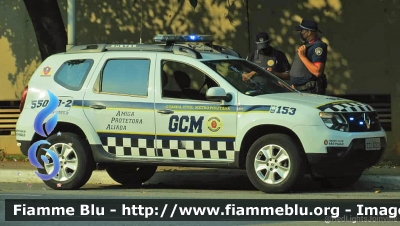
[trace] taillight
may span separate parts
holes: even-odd
[[[26,86],[22,94],[22,96],[19,108],[20,110],[21,113],[24,107],[25,102],[28,90],[28,86]]]

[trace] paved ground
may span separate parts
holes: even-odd
[[[174,175],[170,172],[161,172],[150,181],[138,189],[126,189],[118,185],[88,184],[81,189],[76,191],[58,191],[52,190],[40,183],[30,184],[22,183],[0,183],[0,225],[14,226],[19,225],[47,226],[49,225],[66,226],[72,223],[80,225],[183,225],[193,226],[198,225],[304,225],[302,226],[322,225],[327,224],[323,222],[203,222],[28,222],[4,222],[4,200],[7,199],[83,199],[121,199],[125,200],[132,199],[197,199],[263,199],[267,200],[278,199],[294,199],[298,200],[307,199],[357,199],[361,200],[374,199],[400,199],[400,190],[396,190],[380,188],[379,193],[375,193],[376,189],[367,184],[359,183],[352,188],[330,190],[321,188],[317,183],[306,179],[302,185],[297,191],[286,194],[265,194],[255,190],[247,179],[245,175],[232,175],[226,174],[215,176],[215,174],[210,172],[204,172],[198,175],[192,171],[190,173],[182,171]],[[398,225],[398,222],[379,222],[379,225]],[[329,224],[354,225],[354,223],[332,222]],[[368,223],[371,225],[378,225],[372,223]]]
[[[383,166],[381,167],[373,167],[368,170],[365,171],[365,175],[383,175],[400,176],[400,166],[395,167]],[[24,170],[36,170],[35,167],[30,164],[30,162],[12,161],[0,161],[0,171],[3,170],[7,169]],[[186,167],[159,167],[160,172],[161,171],[167,171],[192,170],[204,170],[204,168]]]
[[[84,225],[200,225],[305,225],[324,225],[324,222],[195,222],[64,222],[4,222],[4,200],[12,198],[25,199],[48,199],[52,198],[69,199],[155,199],[159,198],[178,199],[194,199],[198,198],[221,199],[350,199],[400,199],[400,168],[372,168],[366,172],[357,184],[351,188],[343,189],[323,189],[320,185],[309,178],[305,178],[303,183],[298,190],[288,194],[265,194],[258,191],[251,185],[244,171],[175,167],[160,167],[154,177],[140,188],[136,189],[126,189],[120,186],[109,178],[105,171],[95,171],[88,184],[78,191],[58,191],[52,190],[38,180],[34,174],[35,168],[28,162],[19,162],[9,161],[0,163],[0,225],[12,226],[21,225],[38,225],[42,226],[55,225],[59,226],[75,224]],[[400,222],[379,222],[379,224],[390,225],[398,225]],[[332,222],[329,224],[354,225],[354,223]],[[376,223],[363,222],[367,224],[376,226]]]
[[[37,170],[28,162],[8,161],[0,162],[0,182],[12,182],[41,183],[41,180],[33,173]],[[384,187],[392,189],[396,189],[400,188],[400,167],[380,167],[382,168],[373,167],[368,170],[366,170],[360,181],[371,184],[369,186]],[[205,173],[207,174],[214,175],[215,178],[219,178],[220,175],[240,175],[245,176],[245,171],[241,170],[192,168],[186,167],[159,167],[157,172],[154,178],[162,178],[162,175],[167,173],[175,179],[183,176],[181,175],[190,175],[186,180],[197,180],[196,177]],[[93,184],[110,184],[117,185],[117,183],[111,179],[105,171],[95,171],[88,183]],[[164,182],[162,179],[160,183]]]

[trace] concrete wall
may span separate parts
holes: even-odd
[[[19,100],[22,92],[30,77],[33,72],[40,64],[40,56],[34,31],[28,14],[22,0],[17,1],[0,1],[0,83],[0,101],[5,100]]]
[[[328,62],[326,71],[330,84],[327,91],[334,94],[352,94],[359,93],[392,94],[392,102],[393,132],[388,132],[389,144],[387,159],[391,159],[400,155],[400,104],[400,79],[397,75],[400,65],[397,61],[397,54],[400,50],[399,40],[400,14],[400,2],[389,0],[363,1],[325,0],[253,0],[249,1],[239,0],[200,0],[195,10],[186,0],[182,6],[176,0],[164,1],[143,1],[133,0],[117,1],[83,0],[76,3],[77,29],[76,44],[82,44],[103,42],[114,43],[138,43],[142,37],[142,42],[151,42],[154,35],[161,33],[191,33],[212,34],[219,44],[233,47],[244,56],[255,47],[254,38],[257,31],[268,31],[273,40],[272,44],[287,53],[290,63],[300,42],[298,34],[293,29],[303,18],[313,18],[319,22],[323,40],[329,44]],[[41,63],[32,25],[23,3],[23,1],[0,1],[0,51],[2,60],[0,62],[0,100],[18,99],[33,70]],[[67,23],[67,0],[58,0],[66,25]]]
[[[9,135],[5,136],[0,136],[0,150],[6,153],[6,155],[21,155],[20,150],[16,143],[15,136],[16,135]],[[0,158],[1,160],[1,156],[0,154]]]
[[[117,43],[139,43],[141,37],[143,43],[152,42],[153,37],[157,34],[186,34],[191,33],[212,34],[216,42],[229,46],[235,47],[238,51],[247,53],[248,49],[248,44],[247,40],[248,34],[246,1],[231,1],[230,6],[227,5],[225,0],[212,0],[199,1],[199,5],[194,10],[187,0],[182,4],[178,4],[177,0],[161,1],[152,0],[148,1],[109,1],[84,0],[77,1],[76,12],[77,19],[76,23],[77,35],[76,40],[77,44],[98,42]],[[67,0],[59,0],[59,4],[63,11],[64,21],[67,22],[67,16],[66,12],[67,4]]]

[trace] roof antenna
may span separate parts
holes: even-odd
[[[143,1],[141,1],[141,17],[140,32],[140,44],[142,44],[142,33],[143,19]]]

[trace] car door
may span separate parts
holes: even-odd
[[[105,151],[118,157],[141,158],[150,158],[155,156],[155,145],[154,94],[153,90],[155,54],[139,52],[129,52],[119,51],[106,53],[102,59],[85,95],[83,104],[85,113],[88,119],[100,138],[103,147]]]
[[[165,160],[189,162],[220,162],[222,163],[233,162],[235,158],[234,148],[236,132],[236,120],[237,116],[236,107],[236,99],[235,94],[232,100],[222,105],[221,102],[209,101],[205,99],[206,90],[211,86],[220,86],[219,82],[209,75],[213,71],[200,62],[183,57],[159,53],[157,56],[157,62],[155,78],[155,86],[156,90],[155,95],[156,110],[155,117],[156,123],[157,155]],[[225,90],[228,92],[232,90]]]

